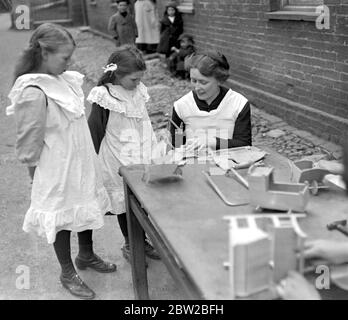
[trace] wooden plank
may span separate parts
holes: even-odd
[[[148,290],[147,273],[145,264],[144,239],[145,234],[133,211],[130,202],[131,190],[125,185],[124,189],[125,189],[126,208],[127,216],[127,224],[129,236],[130,243],[131,259],[132,271],[133,287],[134,291],[135,299],[145,300],[149,300]]]

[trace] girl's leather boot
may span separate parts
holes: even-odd
[[[65,288],[73,295],[81,299],[86,299],[90,300],[95,298],[95,294],[93,290],[92,290],[87,286],[76,272],[72,262],[61,266],[62,266],[62,272],[60,276],[60,280],[64,288]]]

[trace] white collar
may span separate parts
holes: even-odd
[[[73,114],[75,118],[78,118],[85,113],[84,100],[84,95],[82,89],[82,85],[84,76],[76,71],[67,71],[62,74],[57,76],[37,73],[29,74],[25,74],[17,78],[17,79],[8,96],[11,101],[11,105],[6,110],[6,114],[10,115],[14,113],[14,108],[24,89],[29,86],[37,86],[44,92],[47,97],[51,99],[61,107]]]
[[[143,83],[141,83],[133,90],[127,90],[122,87],[123,86],[108,84],[107,88],[104,86],[100,86],[94,87],[88,95],[87,100],[91,103],[95,103],[104,108],[116,112],[120,113],[124,113],[127,117],[142,118],[146,109],[145,104],[150,98],[147,92],[147,89]]]

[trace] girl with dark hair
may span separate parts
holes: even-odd
[[[92,110],[88,121],[96,152],[98,153],[103,175],[104,183],[112,203],[111,213],[117,215],[120,228],[125,239],[125,243],[121,250],[126,260],[130,262],[130,251],[127,226],[124,191],[123,180],[118,171],[121,166],[132,164],[150,163],[153,151],[158,144],[145,105],[149,98],[147,89],[141,81],[146,67],[141,52],[133,46],[125,45],[118,48],[109,58],[103,74],[99,81],[97,86],[92,89],[87,99],[92,103]],[[145,238],[145,254],[151,258],[159,260],[159,255]]]
[[[13,105],[7,108],[7,114],[14,114],[17,128],[16,154],[20,161],[28,166],[30,176],[32,180],[31,205],[25,216],[23,228],[26,232],[33,231],[47,238],[48,243],[52,243],[62,270],[60,277],[61,284],[72,294],[82,299],[93,299],[95,294],[81,279],[75,269],[71,258],[70,241],[71,230],[78,233],[79,253],[75,260],[76,266],[80,269],[90,268],[100,272],[116,272],[116,265],[104,261],[93,252],[92,230],[103,227],[103,215],[110,206],[110,201],[103,184],[89,132],[85,115],[84,96],[82,89],[83,75],[74,71],[66,71],[75,47],[75,43],[71,35],[66,29],[54,24],[43,24],[35,30],[30,40],[29,46],[23,53],[15,70],[15,82],[9,96]]]
[[[170,57],[172,47],[178,47],[179,43],[178,38],[182,34],[183,30],[183,21],[180,13],[177,8],[176,1],[169,1],[165,9],[163,17],[161,21],[160,34],[160,41],[156,52],[160,53],[165,54],[166,58]]]
[[[203,54],[193,54],[185,59],[185,67],[190,73],[191,83],[194,89],[175,102],[172,114],[172,119],[170,129],[173,147],[180,147],[175,140],[175,129],[181,126],[184,126],[185,136],[184,143],[189,141],[194,142],[197,147],[206,147],[212,149],[228,148],[246,146],[250,146],[252,142],[251,137],[250,105],[247,99],[242,95],[237,92],[227,88],[222,85],[229,78],[229,64],[225,56],[220,53],[215,51],[211,51]]]

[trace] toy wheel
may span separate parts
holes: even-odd
[[[318,182],[315,180],[313,180],[311,184],[311,188],[310,191],[312,195],[317,195],[318,193]]]

